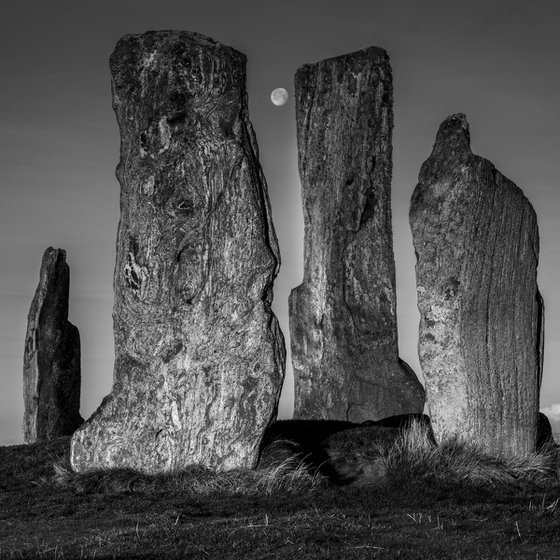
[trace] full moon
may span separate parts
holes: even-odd
[[[272,91],[271,96],[271,100],[274,105],[279,106],[284,105],[288,98],[288,92],[283,88],[277,88]]]

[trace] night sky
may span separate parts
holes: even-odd
[[[275,286],[275,310],[289,345],[287,303],[290,290],[302,281],[303,223],[298,175],[292,78],[300,65],[374,45],[386,48],[391,58],[394,82],[393,183],[393,221],[397,280],[400,353],[422,379],[416,349],[419,317],[416,308],[413,247],[408,222],[408,207],[421,164],[429,156],[439,124],[450,113],[465,112],[470,123],[473,152],[491,160],[499,170],[521,187],[538,214],[541,240],[539,283],[546,305],[545,367],[540,407],[560,422],[560,295],[557,288],[560,280],[560,71],[559,3],[554,1],[417,1],[347,0],[343,2],[288,0],[282,2],[217,0],[99,1],[94,2],[23,0],[3,4],[0,53],[0,444],[21,443],[23,350],[27,315],[37,284],[42,253],[49,245],[66,249],[71,273],[70,320],[79,328],[82,342],[82,415],[87,418],[111,390],[113,358],[112,319],[112,281],[119,210],[119,186],[114,174],[119,155],[119,133],[112,108],[108,59],[120,36],[158,29],[181,29],[203,33],[248,55],[249,112],[259,142],[260,158],[268,184],[283,264]],[[293,386],[289,352],[287,377],[280,408],[281,417],[291,417]],[[279,108],[270,103],[270,92],[277,87],[287,88],[291,98]]]

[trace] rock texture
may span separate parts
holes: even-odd
[[[68,321],[69,293],[69,268],[66,262],[65,250],[49,247],[43,255],[38,286],[29,311],[24,354],[23,387],[24,393],[24,417],[22,426],[25,443],[32,443],[70,435],[82,424],[83,420],[79,413],[81,376],[80,369],[80,341],[78,329]]]
[[[427,410],[436,439],[454,436],[479,444],[488,452],[510,456],[528,454],[535,450],[539,404],[540,377],[542,373],[543,307],[536,281],[539,244],[537,221],[533,208],[520,189],[495,169],[491,162],[472,154],[468,124],[463,114],[449,116],[440,126],[432,153],[421,169],[418,184],[413,194],[410,211],[410,220],[417,259],[416,269],[418,304],[421,318],[419,344],[419,355],[426,383]]]
[[[285,354],[283,338],[271,309],[273,281],[279,269],[279,251],[272,223],[266,184],[258,160],[258,149],[248,114],[244,55],[205,36],[189,32],[165,31],[122,37],[110,59],[114,106],[121,133],[121,159],[116,173],[121,186],[121,210],[114,281],[114,324],[116,357],[112,392],[72,440],[71,463],[76,471],[123,466],[150,473],[171,471],[189,464],[203,464],[220,470],[255,466],[262,434],[275,415],[283,378]]]
[[[423,410],[424,392],[413,371],[398,359],[395,278],[390,205],[392,161],[392,75],[388,57],[383,49],[372,47],[351,54],[302,66],[295,76],[297,133],[305,228],[303,283],[293,290],[290,297],[290,330],[295,382],[295,418],[342,420],[357,422]]]

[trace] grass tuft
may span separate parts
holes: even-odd
[[[474,445],[453,438],[436,445],[431,436],[429,427],[418,422],[412,422],[409,428],[401,433],[391,447],[377,450],[385,460],[387,469],[391,472],[400,471],[416,478],[446,483],[467,483],[477,485],[515,485],[520,483],[545,484],[557,484],[560,480],[560,454],[558,446],[550,445],[546,446],[538,452],[525,457],[505,457],[493,456],[483,452]]]
[[[153,475],[144,474],[130,469],[114,469],[95,471],[87,473],[77,473],[72,470],[67,459],[53,463],[54,473],[50,480],[43,478],[42,484],[52,484],[72,490],[79,494],[135,492],[150,493],[180,492],[187,494],[206,496],[222,494],[253,496],[298,493],[312,490],[323,485],[326,479],[306,462],[299,453],[286,456],[279,460],[272,461],[266,466],[257,470],[239,469],[221,472],[202,466],[194,465],[178,472]]]

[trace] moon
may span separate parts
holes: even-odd
[[[279,106],[284,105],[288,98],[288,92],[283,88],[277,88],[272,91],[271,96],[271,100],[274,105]]]

